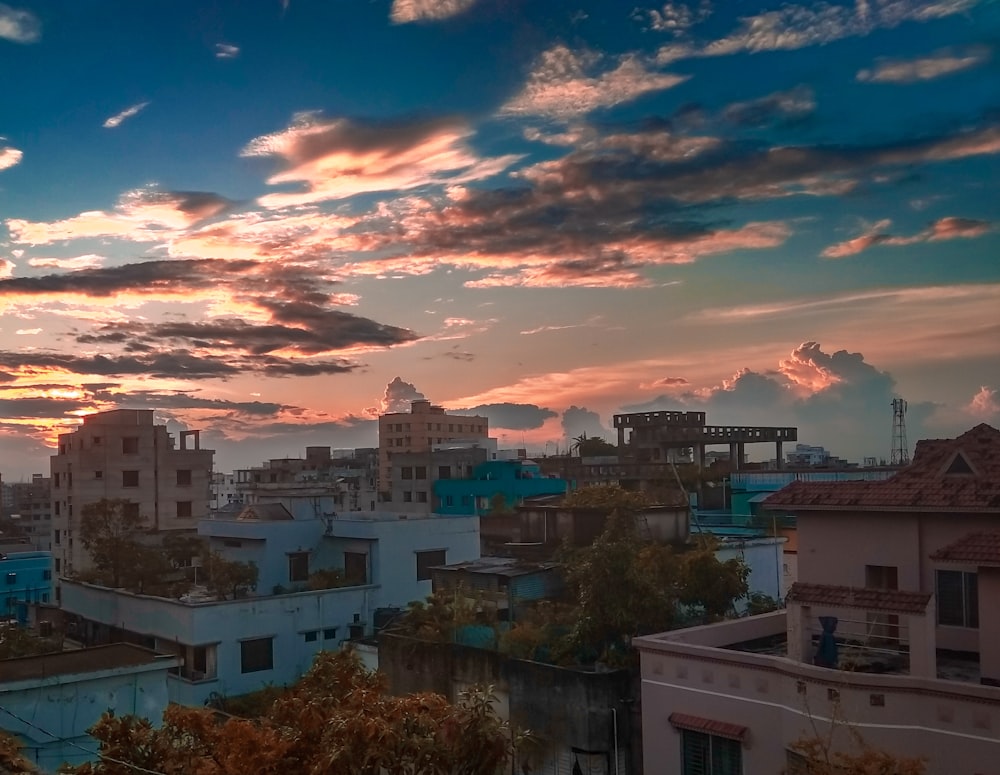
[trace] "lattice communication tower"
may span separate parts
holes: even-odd
[[[910,463],[906,432],[905,417],[907,409],[907,402],[901,398],[894,398],[891,403],[893,409],[892,446],[890,464],[894,466],[904,466]]]

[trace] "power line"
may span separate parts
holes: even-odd
[[[165,773],[155,770],[148,769],[138,765],[111,757],[100,752],[91,750],[76,743],[70,738],[61,737],[25,719],[1,705],[0,710],[27,726],[39,731],[48,736],[57,742],[65,743],[86,753],[90,756],[99,758],[105,761],[127,767],[146,775],[166,775]]]

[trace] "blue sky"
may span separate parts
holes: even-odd
[[[376,443],[373,416],[422,395],[453,409],[485,412],[502,440],[539,449],[582,432],[607,435],[612,413],[657,408],[703,408],[712,422],[799,425],[801,439],[850,457],[889,454],[892,396],[910,401],[910,436],[951,435],[981,421],[1000,422],[1000,6],[973,0],[860,0],[854,3],[692,2],[637,4],[507,0],[425,0],[124,3],[0,2],[0,68],[12,78],[0,109],[0,472],[8,480],[46,469],[53,436],[86,413],[119,407],[151,407],[174,427],[202,427],[222,470],[301,452],[307,443],[344,447]]]

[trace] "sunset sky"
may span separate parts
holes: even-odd
[[[501,444],[551,452],[581,431],[609,438],[613,412],[703,408],[712,424],[798,425],[800,439],[853,459],[890,453],[893,396],[909,400],[909,437],[949,436],[1000,415],[1000,3],[984,0],[866,0],[794,4],[727,0],[645,4],[548,0],[192,0],[12,2],[0,8],[0,322],[0,473],[6,482],[47,470],[53,439],[87,413],[116,408],[151,408],[174,429],[199,427],[220,471],[304,453],[305,445],[375,446],[377,413],[422,395],[450,409],[486,413]]]

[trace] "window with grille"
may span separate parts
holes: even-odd
[[[190,486],[192,482],[192,473],[190,469],[178,469],[176,472],[176,484],[179,486]]]
[[[309,575],[309,556],[308,552],[297,552],[288,554],[289,582],[303,582],[308,581]]]
[[[193,513],[192,501],[178,501],[176,505],[177,509],[177,518],[191,518]]]
[[[248,673],[269,670],[273,669],[273,645],[271,637],[241,641],[241,673]]]
[[[739,741],[686,729],[681,731],[682,737],[682,775],[742,775],[742,747]]]
[[[936,574],[936,584],[938,623],[942,625],[976,628],[979,626],[978,608],[978,589],[977,574],[973,572],[938,570]]]
[[[446,550],[442,549],[441,550],[421,551],[416,552],[416,575],[418,580],[431,580],[431,573],[430,568],[432,567],[446,564]]]

